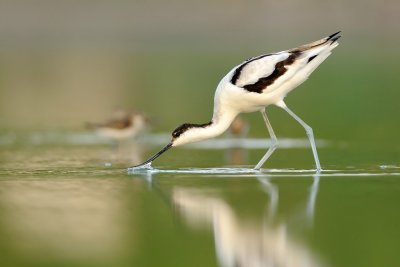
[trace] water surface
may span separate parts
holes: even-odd
[[[0,246],[2,253],[0,260],[1,266],[256,266],[398,266],[400,262],[398,254],[400,217],[397,206],[400,200],[400,166],[393,163],[391,153],[384,149],[375,148],[385,160],[376,164],[368,164],[369,152],[357,153],[348,145],[335,141],[319,140],[319,151],[324,171],[315,174],[311,151],[304,139],[287,139],[284,146],[276,152],[260,172],[251,169],[266,150],[262,147],[256,149],[252,144],[262,142],[269,143],[264,139],[235,140],[237,147],[213,147],[207,143],[180,149],[173,149],[155,161],[151,169],[128,174],[127,167],[148,157],[164,143],[166,135],[151,135],[139,142],[125,144],[116,151],[105,140],[81,138],[88,133],[60,134],[35,134],[36,138],[29,134],[3,143],[1,152],[0,187]],[[230,143],[232,139],[223,138],[212,141],[214,145]],[[342,165],[343,157],[354,164]],[[355,153],[359,160],[351,160]]]

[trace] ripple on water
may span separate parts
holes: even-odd
[[[338,177],[355,176],[359,177],[378,176],[400,176],[400,172],[394,172],[378,170],[343,169],[329,169],[318,172],[313,169],[262,169],[258,170],[251,168],[193,168],[171,169],[165,169],[153,168],[150,163],[136,168],[128,168],[128,174],[138,174],[142,173],[153,174],[161,173],[180,174],[188,174],[233,175],[247,176],[250,177],[262,175],[267,175],[271,177],[285,177],[289,176],[294,177],[307,177],[311,176],[328,177]]]

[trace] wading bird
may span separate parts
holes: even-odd
[[[102,123],[87,123],[87,127],[94,130],[100,135],[115,141],[119,141],[127,139],[136,137],[140,133],[144,131],[149,125],[149,121],[147,117],[143,114],[138,112],[131,112],[123,110],[118,110],[113,113],[112,118]]]
[[[259,169],[271,155],[278,146],[278,141],[267,116],[265,109],[268,105],[273,104],[283,109],[299,123],[305,130],[310,142],[316,166],[317,171],[321,170],[312,129],[305,122],[286,106],[284,99],[288,93],[305,81],[309,76],[331,53],[338,44],[337,40],[341,37],[338,32],[323,39],[292,49],[275,53],[266,54],[248,59],[234,68],[222,79],[217,87],[214,98],[214,110],[212,120],[207,123],[201,124],[185,123],[176,128],[172,133],[172,139],[167,145],[152,157],[140,165],[134,166],[129,169],[148,167],[158,157],[170,148],[215,137],[221,134],[227,129],[239,113],[260,111],[271,138],[271,146],[255,167],[255,169]]]

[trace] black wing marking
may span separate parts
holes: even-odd
[[[275,64],[275,68],[273,72],[269,76],[260,78],[258,81],[252,84],[248,84],[243,86],[243,88],[250,92],[260,93],[264,90],[270,85],[271,85],[280,77],[285,74],[287,70],[286,66],[288,66],[294,63],[301,53],[302,52],[292,52],[288,58]]]
[[[256,57],[253,57],[248,59],[236,68],[234,73],[231,79],[231,83],[235,85],[236,85],[238,79],[239,79],[242,69],[248,64],[254,61],[265,57],[268,56],[273,55],[271,54],[267,54]]]

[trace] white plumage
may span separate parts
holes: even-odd
[[[272,74],[275,69],[275,64],[289,57],[289,53],[285,52],[280,53],[260,56],[260,57],[250,59],[232,69],[232,70],[229,74],[233,76],[234,71],[242,65],[245,64],[245,65],[241,71],[237,81],[235,84],[239,87],[242,87],[248,84],[252,84],[256,82],[263,77],[267,77]]]
[[[332,50],[338,45],[337,40],[341,37],[338,32],[327,37],[311,43],[292,49],[276,53],[267,54],[248,59],[231,70],[220,82],[217,87],[214,98],[214,111],[212,120],[208,123],[202,124],[185,123],[176,128],[172,133],[172,141],[158,153],[142,164],[135,167],[148,166],[156,158],[170,148],[189,143],[212,138],[221,134],[227,129],[238,114],[244,112],[261,111],[272,141],[272,145],[264,156],[254,168],[259,169],[271,155],[278,145],[278,141],[266,115],[265,108],[269,105],[274,104],[284,109],[297,121],[303,126],[309,138],[315,161],[317,171],[321,170],[314,139],[312,129],[285,105],[283,100],[289,92],[305,81],[314,70],[330,55]]]

